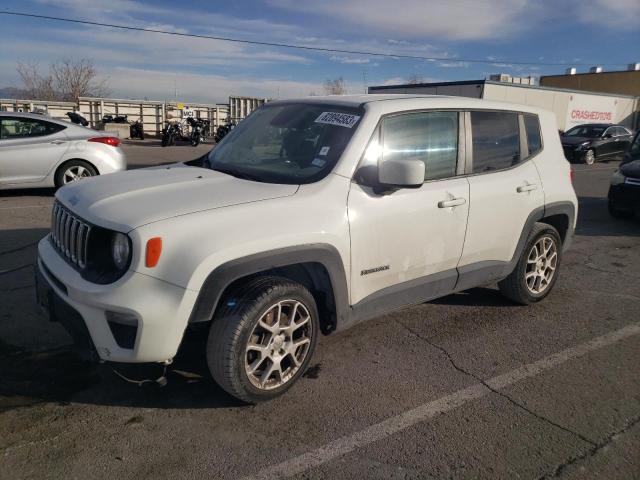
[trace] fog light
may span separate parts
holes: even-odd
[[[115,341],[119,347],[126,349],[134,349],[138,328],[138,318],[135,314],[129,313],[107,311],[105,315],[110,329]]]

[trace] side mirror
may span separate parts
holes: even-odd
[[[378,171],[378,182],[383,185],[404,188],[419,188],[424,183],[425,167],[424,162],[417,160],[388,160],[379,162]]]
[[[607,139],[612,138],[612,134],[608,133],[602,136],[604,137],[602,138]]]

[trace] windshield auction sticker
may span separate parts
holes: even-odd
[[[348,128],[352,128],[356,124],[360,118],[360,116],[342,113],[332,112],[324,112],[314,121],[317,123],[327,124],[340,126]]]

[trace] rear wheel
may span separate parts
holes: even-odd
[[[517,303],[526,305],[539,301],[549,294],[556,282],[561,261],[562,253],[560,236],[555,228],[550,225],[542,223],[536,223],[528,238],[526,245],[512,273],[498,284],[502,294]]]
[[[94,176],[98,175],[98,173],[94,166],[87,162],[82,160],[71,160],[60,166],[56,172],[54,181],[56,186],[58,188],[67,184],[72,183]]]
[[[314,299],[308,290],[300,284],[279,277],[259,277],[248,282],[225,298],[223,307],[216,315],[210,329],[207,345],[207,361],[214,380],[226,391],[237,398],[250,403],[265,401],[283,394],[297,381],[307,368],[312,356],[319,331],[318,313]]]

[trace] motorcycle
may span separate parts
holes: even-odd
[[[132,139],[137,138],[141,140],[144,140],[145,136],[143,123],[139,119],[133,122],[129,122],[130,126],[130,138]]]
[[[191,117],[187,117],[187,122],[190,127],[190,133],[189,137],[190,143],[194,147],[199,145],[199,143],[204,142],[205,138],[205,121]]]
[[[226,124],[218,126],[214,138],[215,142],[218,143],[236,126],[236,122],[227,122]]]
[[[75,112],[67,112],[66,114],[71,122],[82,126],[88,126],[89,122],[82,116],[79,113]]]
[[[180,139],[184,138],[182,130],[181,124],[176,122],[168,122],[164,128],[162,132],[162,138],[161,143],[162,147],[171,146],[175,144],[176,139]]]
[[[133,121],[129,121],[127,115],[118,115],[114,116],[110,114],[105,114],[102,119],[102,123],[106,123],[129,124],[129,138],[133,139],[137,138],[144,141],[144,128],[143,124],[140,119]]]

